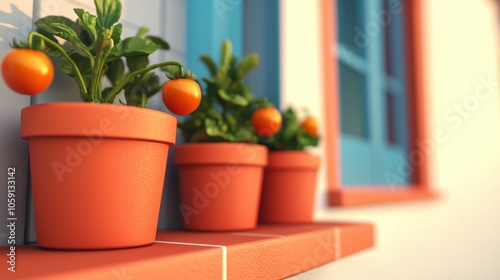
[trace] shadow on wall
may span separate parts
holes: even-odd
[[[6,174],[2,183],[2,190],[0,193],[0,219],[10,222],[0,228],[0,246],[15,245],[23,244],[25,237],[25,228],[28,179],[28,153],[27,142],[20,139],[20,110],[30,104],[30,100],[28,96],[16,94],[9,90],[4,83],[0,79],[0,147],[2,147],[0,158],[0,170]],[[6,3],[0,4],[0,58],[5,53],[11,49],[10,44],[14,38],[19,39],[26,34],[32,29],[32,17],[27,14],[18,6]],[[15,197],[8,197],[14,193]],[[25,7],[30,5],[22,5]]]
[[[18,38],[20,34],[28,34],[32,29],[32,18],[30,15],[26,14],[14,4],[11,4],[10,7],[11,12],[9,13],[0,9],[0,41],[10,43],[14,38]]]

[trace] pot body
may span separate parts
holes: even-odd
[[[192,230],[219,231],[246,230],[255,228],[257,224],[264,166],[267,164],[267,147],[260,145],[237,143],[201,143],[199,144],[185,144],[175,147],[174,163],[178,167],[181,199],[180,209],[183,217],[184,228]]]
[[[269,162],[264,174],[262,196],[260,206],[259,221],[264,222],[287,223],[293,223],[312,222],[314,206],[317,177],[317,173],[319,166],[319,157],[303,151],[271,151],[269,154]]]
[[[155,238],[169,146],[174,145],[177,121],[173,116],[159,111],[129,106],[105,104],[75,103],[51,103],[25,107],[21,113],[21,136],[29,141],[30,160],[37,238],[38,246],[56,249],[104,249],[134,247],[150,244]]]

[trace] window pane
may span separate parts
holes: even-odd
[[[384,62],[385,73],[401,82],[404,82],[405,71],[404,66],[405,68],[405,44],[404,40],[405,36],[404,32],[405,28],[402,11],[404,7],[402,2],[395,6],[394,0],[384,0],[384,12],[386,23],[384,30],[384,52],[385,64]],[[388,8],[392,5],[393,8]]]
[[[407,135],[409,131],[408,128],[409,124],[408,119],[409,118],[407,110],[406,97],[403,93],[396,94],[390,91],[386,91],[385,96],[386,107],[387,137],[387,142],[391,145],[395,145],[406,148],[408,145],[407,141],[408,137]]]
[[[259,53],[261,65],[247,75],[244,82],[247,82],[255,96],[259,97],[266,96],[276,107],[280,107],[280,38],[279,34],[280,10],[280,5],[278,0],[254,0],[243,2],[243,12],[244,16],[243,31],[243,54],[254,53]]]
[[[365,48],[368,43],[368,39],[362,30],[364,25],[363,6],[363,0],[337,0],[338,36],[339,46],[344,48],[362,57],[366,57],[366,52]]]
[[[397,144],[396,127],[395,119],[396,117],[395,107],[396,105],[394,96],[389,93],[385,93],[386,111],[386,116],[387,130],[386,128],[387,136],[387,141],[388,143],[393,145]]]
[[[341,114],[341,132],[347,134],[363,138],[368,138],[367,110],[365,84],[365,77],[356,71],[342,63],[339,63],[340,79],[340,94],[341,104],[340,108]]]

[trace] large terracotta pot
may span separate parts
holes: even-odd
[[[268,165],[265,170],[259,217],[259,221],[264,222],[292,223],[311,222],[313,217],[316,184],[317,180],[317,173],[319,166],[319,157],[303,151],[271,151],[269,154]]]
[[[21,131],[22,137],[29,140],[30,161],[37,237],[38,246],[57,249],[104,249],[140,246],[152,243],[155,237],[169,146],[174,144],[177,124],[176,118],[168,114],[150,109],[119,105],[83,103],[51,103],[25,107],[21,113]]]
[[[192,230],[218,231],[245,230],[255,228],[258,220],[258,213],[264,167],[267,163],[267,147],[260,145],[237,143],[201,143],[199,144],[185,144],[175,147],[174,162],[179,170],[179,177],[181,200],[180,209],[182,213],[185,228]]]

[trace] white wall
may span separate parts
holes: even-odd
[[[446,137],[430,155],[432,185],[442,196],[439,200],[346,208],[328,208],[325,204],[326,195],[325,170],[320,173],[317,214],[317,219],[363,221],[373,222],[376,226],[376,247],[372,249],[297,276],[292,279],[393,280],[463,280],[470,279],[493,280],[500,279],[500,217],[500,124],[498,86],[499,72],[498,67],[499,59],[498,28],[500,19],[496,13],[494,1],[488,0],[420,0],[424,2],[425,27],[423,31],[426,41],[424,46],[428,102],[429,134],[438,129],[445,131]],[[319,1],[282,0],[284,17],[282,17],[283,62],[282,67],[284,75],[282,79],[284,104],[306,105],[320,117],[324,113],[321,95],[321,69]],[[490,90],[484,86],[482,80],[492,79]],[[322,154],[325,147],[320,147],[316,152]]]
[[[15,223],[14,235],[5,224],[0,227],[0,246],[15,245],[19,245],[23,243],[24,238],[26,205],[27,197],[28,153],[27,142],[20,140],[20,113],[21,109],[29,105],[30,101],[29,96],[23,96],[15,93],[6,86],[2,79],[0,79],[0,171],[3,175],[0,181],[0,220],[5,221],[9,218],[8,205],[8,187],[13,185],[7,181],[14,181],[15,189],[15,217],[18,221],[11,221]],[[14,38],[21,39],[27,35],[31,29],[32,23],[31,18],[32,2],[6,1],[4,0],[0,2],[0,59],[6,53],[11,50],[10,44]],[[14,180],[7,180],[7,172],[9,168],[15,168]],[[12,240],[15,240],[16,244],[11,244]]]

